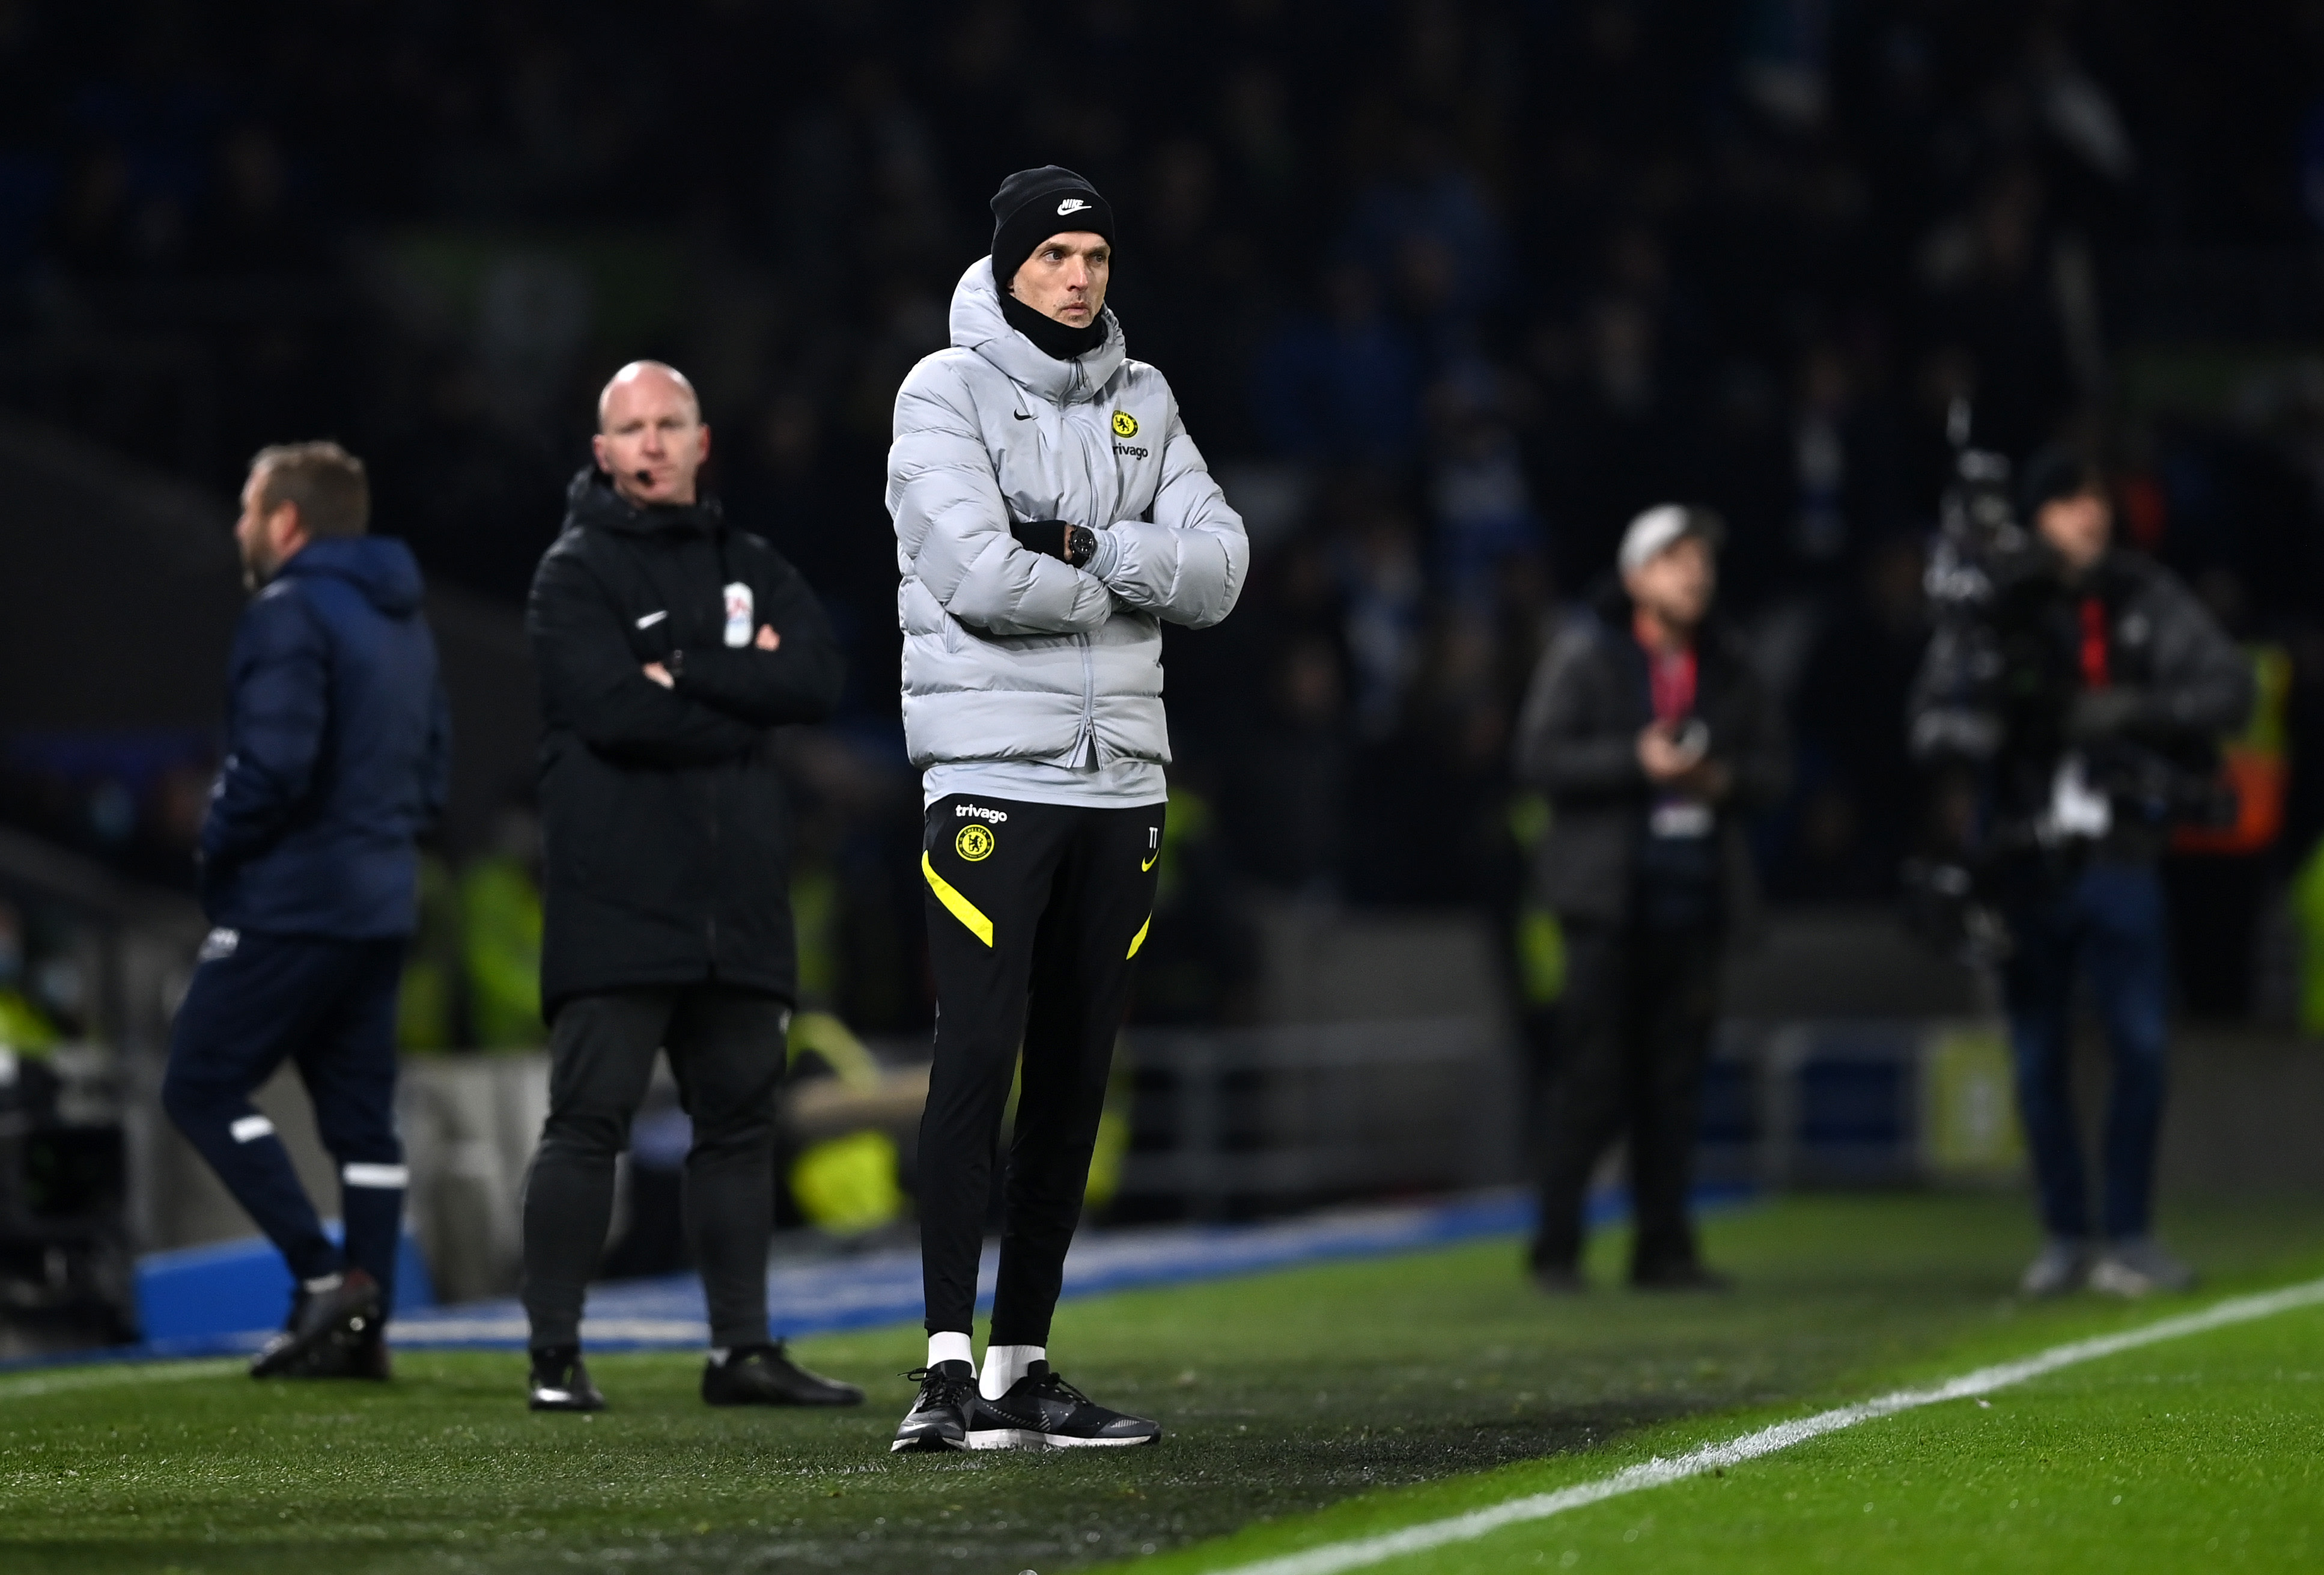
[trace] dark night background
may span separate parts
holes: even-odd
[[[0,413],[215,493],[221,542],[248,456],[263,443],[335,435],[372,465],[380,529],[410,539],[434,580],[516,608],[586,447],[596,387],[626,359],[669,358],[701,387],[729,511],[796,559],[835,608],[856,663],[844,722],[795,741],[811,876],[829,896],[825,990],[867,1031],[925,1021],[910,856],[918,802],[896,723],[893,543],[881,499],[890,401],[911,363],[942,343],[950,286],[990,239],[989,193],[1014,168],[1066,163],[1110,195],[1121,226],[1113,301],[1134,354],[1162,367],[1258,547],[1242,611],[1217,632],[1174,640],[1168,664],[1186,852],[1182,921],[1147,990],[1150,1016],[1231,1020],[1247,981],[1237,916],[1268,896],[1388,906],[1511,905],[1521,860],[1505,767],[1507,723],[1549,625],[1603,573],[1628,516],[1665,498],[1709,503],[1730,520],[1728,602],[1792,709],[1801,785],[1758,839],[1773,890],[1790,901],[1886,900],[1922,815],[1899,721],[1921,636],[1920,556],[1945,473],[1948,401],[1973,397],[1980,441],[2019,456],[2061,434],[2103,444],[2122,469],[2125,530],[2183,571],[2236,632],[2289,658],[2292,788],[2286,834],[2263,854],[2182,862],[2190,956],[2196,1005],[2246,1012],[2261,916],[2324,827],[2319,550],[2324,451],[2324,5],[1961,4],[1926,0],[1425,0],[1074,7],[763,4],[117,4],[0,5]],[[26,729],[5,718],[5,817],[152,880],[182,883],[209,739],[198,728]],[[120,684],[169,655],[119,639]]]

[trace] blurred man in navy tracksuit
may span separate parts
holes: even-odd
[[[418,566],[403,542],[366,536],[370,494],[362,462],[326,441],[267,448],[254,459],[235,532],[253,599],[238,627],[230,660],[226,751],[200,838],[201,892],[211,928],[175,1025],[161,1099],[168,1113],[281,1252],[297,1283],[290,1319],[253,1363],[254,1376],[387,1377],[383,1327],[390,1308],[406,1176],[393,1117],[393,1025],[403,950],[416,921],[417,836],[441,811],[448,784],[447,714]],[[273,1127],[249,1098],[287,1060],[296,1062],[340,1179],[345,1250],[327,1237]]]

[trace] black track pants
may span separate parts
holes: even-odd
[[[1544,1110],[1541,1211],[1531,1257],[1536,1268],[1571,1269],[1580,1259],[1586,1190],[1596,1163],[1618,1137],[1628,1138],[1635,1228],[1632,1269],[1645,1275],[1693,1264],[1696,1246],[1687,1212],[1702,1073],[1717,1015],[1721,943],[1715,930],[1621,931],[1577,924],[1568,927],[1568,991],[1562,1008],[1558,1061],[1548,1083]]]
[[[1001,1344],[1046,1344],[1067,1248],[1078,1218],[1114,1045],[1152,913],[1165,806],[1098,809],[948,796],[927,809],[922,864],[938,1012],[931,1082],[918,1151],[927,1330],[969,1333],[998,1132],[1020,1044],[1023,1078],[1014,1133],[1010,1144],[999,1277],[990,1338]]]
[[[550,1110],[526,1184],[523,1205],[523,1296],[533,1349],[577,1344],[586,1285],[597,1269],[612,1219],[616,1156],[628,1145],[632,1119],[647,1093],[657,1051],[666,1048],[694,1134],[684,1171],[682,1209],[687,1236],[703,1276],[714,1347],[759,1344],[768,1340],[766,1261],[771,1231],[774,1101],[786,1065],[787,1005],[770,996],[707,983],[683,987],[631,989],[575,998],[559,1009],[551,1028]]]

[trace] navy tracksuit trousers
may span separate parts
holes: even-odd
[[[2161,880],[2152,865],[2107,861],[2091,863],[2065,890],[2026,896],[2007,910],[2015,947],[2004,971],[2004,991],[2016,1065],[2019,1107],[2033,1160],[2043,1227],[2052,1237],[2085,1240],[2096,1233],[2116,1241],[2144,1237],[2150,1230],[2156,1157],[2167,1083],[2169,944]],[[2103,1189],[2098,1219],[2092,1220],[2084,1156],[2071,1090],[2073,1000],[2077,969],[2087,976],[2112,1056],[2112,1082],[2102,1143]]]
[[[284,1257],[294,1277],[302,1282],[328,1276],[352,1263],[376,1277],[391,1307],[407,1174],[393,1118],[395,1012],[404,938],[346,939],[213,930],[174,1024],[161,1099],[165,1110]],[[287,1059],[295,1063],[311,1101],[323,1143],[339,1167],[346,1250],[331,1243],[272,1124],[249,1099]]]

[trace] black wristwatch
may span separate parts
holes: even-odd
[[[1075,525],[1067,528],[1065,561],[1076,568],[1085,566],[1094,556],[1096,538],[1093,530],[1086,527]]]

